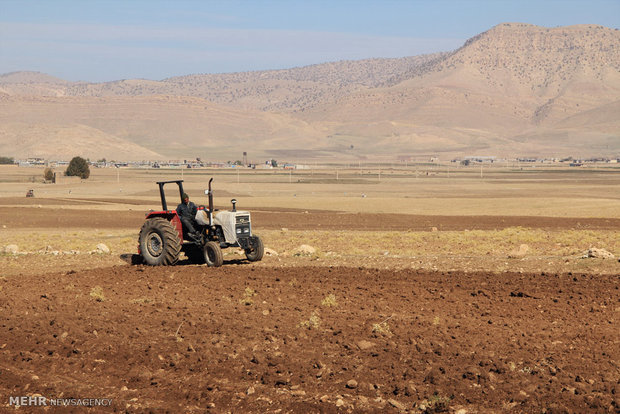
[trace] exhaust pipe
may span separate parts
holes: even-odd
[[[209,204],[209,208],[210,212],[212,212],[214,211],[213,200],[213,195],[211,187],[211,184],[213,180],[213,178],[211,178],[208,183],[208,187],[209,195],[208,193]]]

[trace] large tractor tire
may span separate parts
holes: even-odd
[[[214,241],[210,241],[205,244],[204,249],[204,259],[206,263],[209,267],[218,267],[222,266],[223,262],[223,255],[222,251],[218,242]]]
[[[174,265],[178,260],[182,243],[174,226],[166,219],[160,217],[157,217],[146,220],[140,231],[139,242],[141,254],[146,264],[155,266],[160,265]]]
[[[254,240],[253,247],[245,250],[246,257],[250,262],[254,262],[262,260],[264,253],[264,246],[262,241],[259,236],[253,236]]]

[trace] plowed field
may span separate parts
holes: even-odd
[[[195,266],[156,268],[129,265],[78,272],[26,276],[0,281],[0,391],[6,407],[8,396],[39,394],[48,398],[113,398],[112,411],[200,412],[205,410],[243,412],[305,412],[435,410],[542,412],[618,412],[620,391],[619,277],[572,274],[504,274],[391,271],[356,268],[277,268],[230,264],[218,269]]]
[[[41,396],[50,399],[112,399],[110,406],[92,408],[92,412],[460,412],[620,412],[620,278],[619,273],[483,271],[374,268],[372,264],[339,266],[327,256],[312,264],[302,258],[272,258],[253,264],[239,258],[225,257],[225,265],[218,269],[184,263],[177,267],[115,266],[87,254],[53,257],[63,267],[47,268],[52,258],[45,254],[4,257],[4,264],[23,263],[0,278],[0,411],[14,411],[14,396]],[[517,226],[547,229],[619,229],[618,219],[389,215],[262,210],[251,213],[259,229],[312,230],[316,228],[346,230],[421,230],[498,229]],[[143,211],[58,210],[44,206],[25,210],[13,207],[0,208],[4,232],[59,228],[127,228],[132,240],[143,220]],[[50,409],[59,412],[84,412],[82,405]],[[29,406],[23,412],[43,412],[45,408]],[[75,262],[77,270],[60,271]],[[619,265],[616,258],[606,269]]]
[[[321,230],[395,230],[399,231],[414,230],[428,231],[434,227],[438,230],[479,230],[500,229],[518,226],[532,228],[557,229],[620,229],[620,218],[531,217],[525,216],[453,216],[431,215],[354,213],[317,211],[303,211],[291,209],[263,209],[259,210],[250,208],[253,219],[262,229]],[[39,208],[0,207],[0,222],[11,228],[139,228],[143,222],[147,208],[139,207],[134,211],[114,211],[74,209],[70,208],[58,209],[40,206]]]

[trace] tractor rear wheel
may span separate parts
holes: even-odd
[[[155,266],[158,265],[174,265],[178,260],[179,254],[181,250],[181,240],[179,239],[178,232],[170,222],[164,218],[157,217],[146,220],[140,231],[139,242],[140,250],[146,264]]]
[[[259,236],[253,236],[253,240],[252,247],[245,250],[246,257],[250,262],[254,262],[259,261],[263,258],[264,252],[264,246],[262,241]]]
[[[210,267],[218,267],[222,266],[223,262],[223,255],[222,251],[218,242],[214,241],[210,241],[205,244],[204,249],[204,257],[206,264]]]

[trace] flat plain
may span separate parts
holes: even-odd
[[[51,398],[113,397],[112,412],[372,412],[381,411],[444,412],[617,412],[620,407],[620,337],[618,323],[620,309],[620,168],[608,163],[581,169],[540,163],[464,166],[428,164],[366,164],[318,166],[305,170],[193,169],[92,169],[89,180],[60,177],[56,184],[42,183],[43,168],[0,167],[0,248],[17,245],[16,253],[0,253],[0,407],[9,408],[8,396],[41,395]],[[225,251],[223,267],[215,269],[182,261],[175,267],[131,266],[129,257],[136,252],[138,232],[148,210],[161,208],[155,181],[182,179],[194,203],[207,204],[204,190],[209,177],[214,178],[216,208],[230,208],[230,198],[238,199],[238,208],[251,211],[254,231],[263,238],[268,251],[262,262],[248,263],[239,251]],[[592,248],[606,250],[616,258],[586,257]],[[177,206],[178,192],[167,192],[169,206]],[[96,247],[103,242],[111,252],[107,254]],[[35,198],[24,197],[33,188]]]

